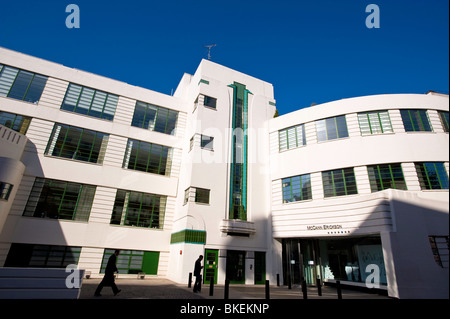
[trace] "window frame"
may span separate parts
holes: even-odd
[[[140,101],[136,101],[133,115],[132,119],[131,126],[148,130],[173,136],[176,135],[177,126],[178,122],[179,112],[171,109],[148,103]],[[172,125],[168,126],[170,120],[175,114],[175,119],[173,122],[173,127],[169,132],[166,130],[171,129]],[[164,125],[164,129],[160,130],[160,123],[161,121],[165,123]],[[153,116],[149,113],[149,110],[154,110],[153,120],[151,117]],[[140,118],[139,112],[143,112],[143,116],[144,117]],[[142,108],[146,108],[143,111]]]
[[[112,225],[144,228],[149,229],[164,229],[164,224],[167,201],[167,196],[156,194],[131,191],[129,190],[117,189],[110,221],[111,226]],[[146,210],[145,204],[150,198],[151,202],[151,211]],[[140,222],[141,220],[147,219],[148,225]],[[138,210],[136,215],[136,208],[135,203],[139,204]],[[133,201],[135,198],[139,198],[139,202]]]
[[[170,176],[171,169],[172,155],[172,148],[170,147],[158,144],[146,142],[129,138],[127,142],[122,168],[134,170],[152,174],[155,174],[163,176]],[[159,159],[158,163],[157,168],[151,163],[157,156],[158,158],[158,153],[152,153],[153,147],[161,148],[161,151],[159,153]],[[140,158],[139,152],[145,151],[147,154]],[[137,148],[133,147],[135,142],[138,144]],[[145,169],[141,169],[144,163],[145,165]],[[137,151],[135,155],[133,155],[133,151]],[[165,152],[167,155],[164,160],[164,156]],[[141,161],[146,158],[145,163]]]
[[[41,98],[49,77],[38,73],[2,64],[0,64],[0,90],[3,88],[4,93],[0,93],[0,97],[6,97],[34,104],[38,104]],[[22,90],[22,97],[12,95],[12,91],[20,86],[18,80],[24,81],[18,77],[22,76],[20,75],[27,73],[32,77],[25,81],[22,86],[26,86],[26,90]],[[6,82],[8,81],[2,81],[2,76],[7,68],[15,72],[14,76],[9,78],[13,81]],[[31,92],[35,95],[34,98],[28,96]],[[43,82],[39,85],[38,81]],[[33,90],[38,90],[35,92],[31,91]],[[16,95],[19,92],[15,92]]]
[[[443,162],[416,162],[414,163],[420,186],[422,190],[449,190],[449,178]],[[435,173],[436,175],[437,181],[433,181],[432,181],[430,177],[430,173]],[[433,165],[434,171],[429,170],[429,165]],[[437,182],[440,187],[432,187],[437,184],[434,183]],[[444,176],[440,174],[440,172],[444,174]],[[438,163],[440,167],[438,169]]]
[[[347,121],[345,113],[344,115],[335,116],[315,121],[316,129],[316,134],[318,143],[335,140],[349,137]],[[345,131],[340,131],[339,126],[340,123],[338,123],[342,118],[345,123]],[[331,133],[336,134],[335,138]],[[323,126],[324,130],[321,130]]]
[[[92,208],[96,191],[96,186],[60,180],[36,177],[23,212],[23,216],[39,218],[47,218],[73,221],[88,222]],[[75,188],[79,188],[75,200]]]
[[[371,191],[373,193],[389,189],[408,190],[407,184],[405,178],[402,165],[401,163],[388,163],[384,164],[367,165],[367,169]],[[393,169],[400,169],[402,176],[402,182],[404,185],[404,189],[402,185],[402,187],[397,187],[396,182],[394,175]],[[389,170],[389,183],[394,187],[385,187],[383,180],[383,176],[387,176],[386,165]],[[374,185],[376,185],[377,189],[374,189]],[[380,170],[384,168],[384,171]],[[381,186],[381,189],[378,188]],[[396,167],[392,167],[395,165]],[[370,171],[373,170],[373,172]]]
[[[210,205],[210,189],[201,188],[195,187],[195,203],[200,204]],[[204,192],[206,192],[203,194],[199,194],[199,191]],[[205,201],[201,201],[206,198],[208,199]]]
[[[322,181],[324,196],[324,198],[330,198],[343,196],[356,195],[358,194],[358,190],[356,178],[353,166],[348,168],[337,169],[325,171],[322,172]],[[342,180],[344,191],[344,193],[338,193],[336,183],[337,185],[338,174],[342,174]],[[330,178],[331,183],[328,185],[325,184],[326,174],[331,174]],[[327,187],[333,191],[332,195],[327,189]],[[353,185],[347,185],[353,179]],[[331,188],[329,187],[331,184]],[[354,188],[354,190],[351,189]]]
[[[394,133],[393,127],[392,126],[392,122],[390,118],[390,115],[388,110],[380,110],[378,111],[373,111],[363,112],[357,113],[358,121],[360,129],[361,134],[362,136],[366,136],[384,134]],[[370,115],[374,114],[378,115],[377,116],[377,124],[381,131],[381,133],[379,132],[374,132],[373,128],[374,126],[371,119]],[[363,130],[362,124],[366,124],[361,122],[366,119],[367,119],[367,123],[370,133],[365,133]],[[386,114],[387,116],[388,123],[388,127],[383,126],[382,117],[381,119],[381,114]],[[365,119],[361,118],[365,115]]]
[[[439,116],[444,132],[449,133],[449,112],[447,111],[438,111]]]
[[[406,132],[433,132],[433,128],[429,117],[428,110],[424,109],[401,109],[400,111],[403,125]],[[422,113],[425,113],[426,119],[426,123],[430,129],[425,128],[425,120]],[[419,124],[418,120],[415,125],[414,119],[421,119]],[[405,121],[409,121],[409,123],[405,123]],[[418,114],[418,118],[417,117]]]
[[[32,119],[31,117],[25,116],[19,114],[6,112],[7,111],[0,111],[0,124],[4,126],[22,134],[25,135],[28,129]],[[10,121],[10,123],[7,122]]]
[[[62,102],[60,108],[62,110],[103,120],[113,121],[115,116],[119,99],[119,95],[114,94],[86,86],[70,82],[67,88]],[[105,95],[103,103],[104,104],[94,104],[97,97],[97,95]],[[83,99],[87,99],[84,101],[87,102],[88,108],[81,107],[79,102]],[[75,99],[76,101],[74,105],[68,104],[67,99]],[[92,90],[92,94],[89,98],[90,92],[83,96],[83,93],[88,90]],[[92,107],[97,107],[101,105],[101,113]],[[69,94],[73,94],[73,96],[69,98]],[[74,92],[70,91],[73,86]],[[80,92],[76,93],[77,89]],[[113,102],[110,105],[109,102]],[[100,113],[100,115],[96,114]]]
[[[200,143],[201,149],[212,151],[214,151],[214,137],[208,136],[201,134],[200,135]],[[206,144],[205,142],[206,140]]]
[[[281,179],[282,187],[282,203],[285,204],[298,202],[303,201],[312,200],[311,174],[304,174],[300,175],[294,176]],[[300,200],[295,200],[293,188],[293,178],[299,178],[300,194]],[[305,192],[303,186],[301,185],[308,184],[309,182],[309,186],[306,186],[307,188]],[[289,192],[289,199],[284,196]],[[289,183],[289,186],[283,186],[287,183]],[[305,181],[302,180],[304,177]],[[289,189],[286,188],[289,187]]]
[[[279,152],[283,152],[284,151],[301,147],[307,145],[305,129],[305,124],[300,124],[298,125],[292,126],[278,131],[279,145]],[[290,143],[290,136],[292,137],[292,133],[290,134],[290,130],[294,130],[295,134],[294,142]],[[282,143],[283,139],[286,139],[286,144]],[[299,130],[301,130],[301,134],[299,134]],[[285,137],[282,136],[285,135]],[[298,138],[300,137],[301,139]],[[292,147],[290,146],[293,145]]]
[[[59,123],[55,123],[54,127],[51,134],[44,154],[48,156],[79,161],[94,164],[102,165],[106,151],[107,146],[109,139],[109,134],[74,126]],[[78,139],[75,149],[69,145],[66,149],[65,147],[67,142],[69,142],[74,139],[68,135],[74,132],[79,131]],[[91,142],[82,139],[85,134],[93,134],[94,136]],[[89,153],[86,160],[82,155],[82,151],[85,151]],[[63,138],[61,137],[60,132],[64,127],[66,131]],[[101,140],[100,145],[96,144],[97,139]],[[62,156],[66,154],[73,154],[70,156]],[[59,143],[60,147],[55,151]]]

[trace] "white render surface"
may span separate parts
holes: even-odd
[[[48,76],[48,80],[38,105],[0,96],[0,111],[29,116],[32,120],[25,136],[1,126],[21,138],[17,145],[0,136],[0,181],[15,184],[9,201],[0,201],[0,267],[5,263],[11,243],[23,243],[82,247],[78,267],[91,272],[94,279],[103,275],[99,273],[104,249],[140,250],[160,252],[157,276],[185,283],[198,255],[205,254],[205,249],[218,251],[217,283],[225,283],[227,251],[245,251],[245,284],[255,284],[255,252],[265,252],[265,279],[276,282],[277,274],[283,279],[282,240],[287,239],[334,239],[376,235],[381,238],[389,295],[398,298],[448,298],[448,267],[439,267],[434,260],[427,236],[448,236],[449,190],[421,190],[414,162],[443,162],[448,176],[449,170],[449,134],[443,130],[438,111],[449,112],[449,96],[440,94],[395,94],[358,97],[335,101],[305,108],[273,119],[275,108],[274,88],[271,84],[207,60],[202,60],[194,75],[184,74],[173,96],[163,94],[9,50],[0,47],[0,63]],[[44,219],[22,216],[36,176],[93,185],[97,186],[88,222]],[[229,85],[235,82],[244,84],[251,93],[248,97],[248,138],[247,221],[230,219],[230,171],[232,138],[233,90]],[[54,123],[71,125],[110,134],[102,165],[44,155]],[[110,224],[117,189],[162,195],[167,197],[163,229],[153,229]],[[69,82],[119,95],[113,122],[60,110]],[[128,138],[167,146],[173,149],[170,177],[121,168]],[[179,111],[175,135],[169,135],[131,126],[136,100]],[[388,189],[380,192],[371,193],[367,165],[401,163],[407,187],[406,191]],[[322,171],[354,167],[358,194],[324,198]],[[310,173],[312,199],[283,204],[282,179]],[[388,110],[393,132],[361,136],[357,113]],[[315,121],[345,114],[349,137],[318,143]],[[400,112],[404,109],[426,109],[433,132],[405,132]],[[279,152],[279,131],[300,124],[305,124],[306,145]],[[206,231],[206,243],[171,243],[171,235],[186,230]],[[195,188],[210,189],[209,204],[195,202]],[[201,148],[201,135],[214,137],[213,150]],[[213,108],[204,105],[205,96],[217,98],[217,106]],[[236,236],[229,233],[239,233],[246,236]],[[189,199],[185,203],[185,190]]]

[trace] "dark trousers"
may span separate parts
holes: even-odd
[[[100,293],[104,286],[110,286],[112,289],[114,294],[117,294],[119,291],[114,281],[114,275],[110,276],[106,276],[106,274],[103,279],[99,284],[95,292],[95,295],[100,295]]]
[[[196,277],[195,283],[193,289],[194,292],[200,292],[201,290],[202,277],[203,276],[199,275],[194,276]]]

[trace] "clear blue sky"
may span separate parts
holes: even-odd
[[[206,58],[207,50],[203,45],[218,44],[212,51],[212,60],[218,63],[272,83],[280,115],[317,103],[364,95],[392,93],[423,93],[432,90],[449,93],[449,0],[310,0],[232,0],[220,1],[212,0],[116,1],[72,0],[44,1],[2,0],[0,7],[0,46],[167,94],[175,89],[184,72],[193,74],[202,58]],[[69,29],[65,27],[66,5],[76,3],[80,9],[80,29]],[[371,3],[377,4],[380,9],[380,29],[366,29],[366,6]]]

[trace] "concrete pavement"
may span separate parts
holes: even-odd
[[[214,285],[213,296],[210,296],[210,289],[209,285],[203,285],[201,293],[195,293],[185,284],[178,284],[166,279],[156,278],[149,279],[116,279],[117,287],[122,290],[117,296],[114,296],[110,287],[104,287],[100,297],[94,297],[94,292],[101,279],[84,279],[82,285],[80,295],[80,299],[224,299],[224,285]],[[265,285],[230,285],[229,292],[229,299],[265,299]],[[303,295],[300,287],[296,286],[289,290],[286,286],[270,286],[270,299],[303,299]],[[342,289],[342,299],[391,299],[383,295],[346,289]],[[322,289],[322,296],[318,296],[317,287],[308,287],[307,292],[308,299],[337,299],[337,291],[335,287],[324,286]]]

